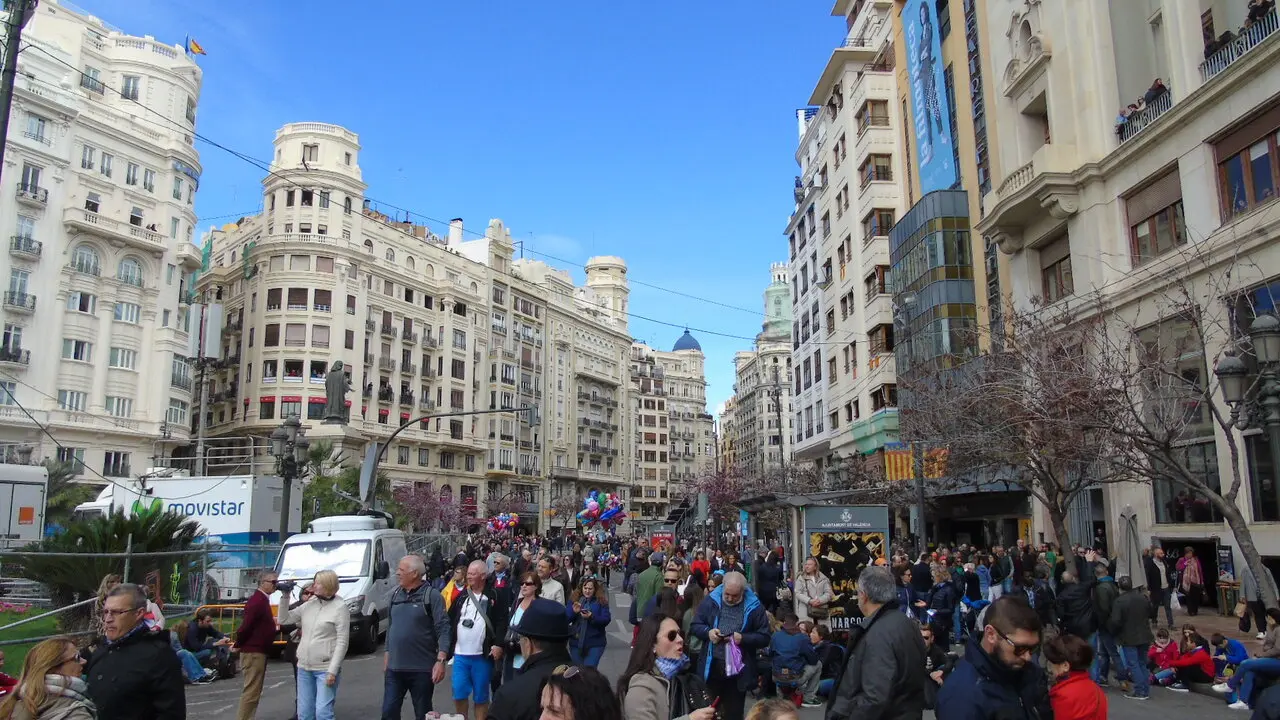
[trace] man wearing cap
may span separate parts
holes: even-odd
[[[512,626],[517,634],[524,663],[511,680],[503,684],[493,697],[488,720],[537,720],[541,715],[541,687],[559,666],[571,663],[567,647],[569,636],[569,625],[564,606],[547,598],[536,598],[525,610],[518,625]]]

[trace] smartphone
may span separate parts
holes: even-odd
[[[712,709],[716,709],[721,699],[718,695],[713,701],[710,706]]]

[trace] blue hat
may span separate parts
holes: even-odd
[[[564,641],[569,638],[569,625],[564,606],[552,600],[544,598],[535,598],[522,614],[520,622],[512,627],[518,634],[539,640]]]

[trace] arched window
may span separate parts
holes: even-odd
[[[118,266],[117,279],[125,283],[139,287],[143,285],[142,276],[142,267],[137,259],[130,257],[125,257]]]
[[[434,278],[434,266],[429,263],[424,267],[424,276],[427,278]]]
[[[478,287],[477,283],[473,282],[472,282],[470,286],[471,292],[474,294],[478,294]]]
[[[374,249],[373,242],[367,239],[364,242],[364,246],[368,253],[372,255],[374,253]]]
[[[100,261],[98,252],[92,247],[88,245],[82,244],[75,248],[72,258],[72,267],[76,270],[80,272],[96,275],[100,274]]]
[[[395,262],[396,256],[393,248],[388,248],[385,253],[385,257],[387,261],[391,262]]]
[[[409,270],[415,270],[416,262],[413,256],[406,256],[406,265]]]
[[[344,214],[351,214],[352,210],[352,200],[349,196],[344,199]]]

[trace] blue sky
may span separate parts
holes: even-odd
[[[361,3],[227,0],[78,0],[79,6],[127,32],[179,43],[190,33],[206,50],[198,129],[202,135],[256,158],[270,158],[273,131],[287,122],[318,121],[340,124],[360,134],[368,196],[436,219],[463,217],[469,229],[482,230],[490,218],[501,217],[527,248],[580,264],[594,254],[618,255],[627,260],[631,279],[749,309],[747,313],[632,284],[632,313],[693,328],[707,355],[710,412],[733,393],[732,353],[750,346],[749,340],[713,336],[697,328],[750,338],[761,328],[761,292],[769,280],[769,262],[785,260],[784,226],[789,213],[797,134],[794,110],[805,103],[827,58],[844,35],[843,21],[829,16],[832,0],[622,3],[555,0],[534,3],[451,1]],[[202,219],[259,210],[261,171],[217,148],[199,143],[204,171],[196,208]],[[683,329],[631,318],[633,336],[667,350]],[[581,267],[569,267],[581,283]]]

